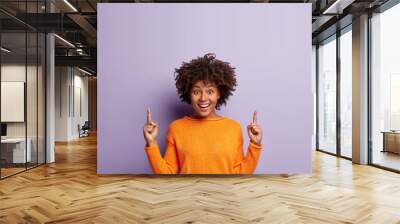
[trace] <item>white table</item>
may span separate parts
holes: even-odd
[[[31,148],[32,142],[30,138],[27,138],[26,141],[28,143],[26,149],[27,149],[25,152],[25,138],[8,138],[4,139],[1,139],[2,148],[3,147],[12,147],[13,153],[12,152],[13,158],[12,162],[15,163],[20,163],[31,162]]]

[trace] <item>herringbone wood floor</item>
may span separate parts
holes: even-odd
[[[348,161],[318,152],[313,152],[313,173],[309,175],[277,175],[228,177],[224,176],[189,176],[184,177],[160,176],[130,176],[126,175],[100,176],[96,174],[96,139],[92,137],[65,144],[56,144],[56,163],[40,167],[4,180],[0,181],[0,223],[180,223],[374,223],[400,223],[400,175],[372,167],[355,165]]]

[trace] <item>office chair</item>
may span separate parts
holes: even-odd
[[[88,133],[90,128],[89,121],[85,121],[84,125],[80,127],[79,123],[78,126],[79,134],[79,138],[82,137],[86,137],[90,134]]]

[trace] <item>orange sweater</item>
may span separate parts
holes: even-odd
[[[145,150],[154,173],[159,174],[230,174],[253,173],[257,165],[262,146],[257,145],[250,142],[246,157],[243,153],[243,141],[242,130],[239,123],[224,117],[211,119],[196,119],[188,117],[184,117],[171,123],[168,130],[166,144],[166,151],[163,159],[161,155],[158,146],[146,147]]]

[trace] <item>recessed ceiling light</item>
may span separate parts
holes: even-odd
[[[4,47],[1,47],[1,51],[3,51],[7,53],[10,53],[12,51]]]
[[[53,35],[68,45],[74,48],[75,48],[75,45],[74,45],[65,39],[60,36],[56,34]]]
[[[84,73],[89,75],[92,76],[92,74],[87,71],[82,69],[78,67],[78,71],[79,70]]]
[[[344,9],[349,6],[349,5],[355,1],[356,0],[337,0],[331,4],[328,8],[324,10],[322,14],[342,14]]]
[[[67,1],[69,0],[64,0],[64,1],[73,11],[78,12],[78,10],[69,2]]]

